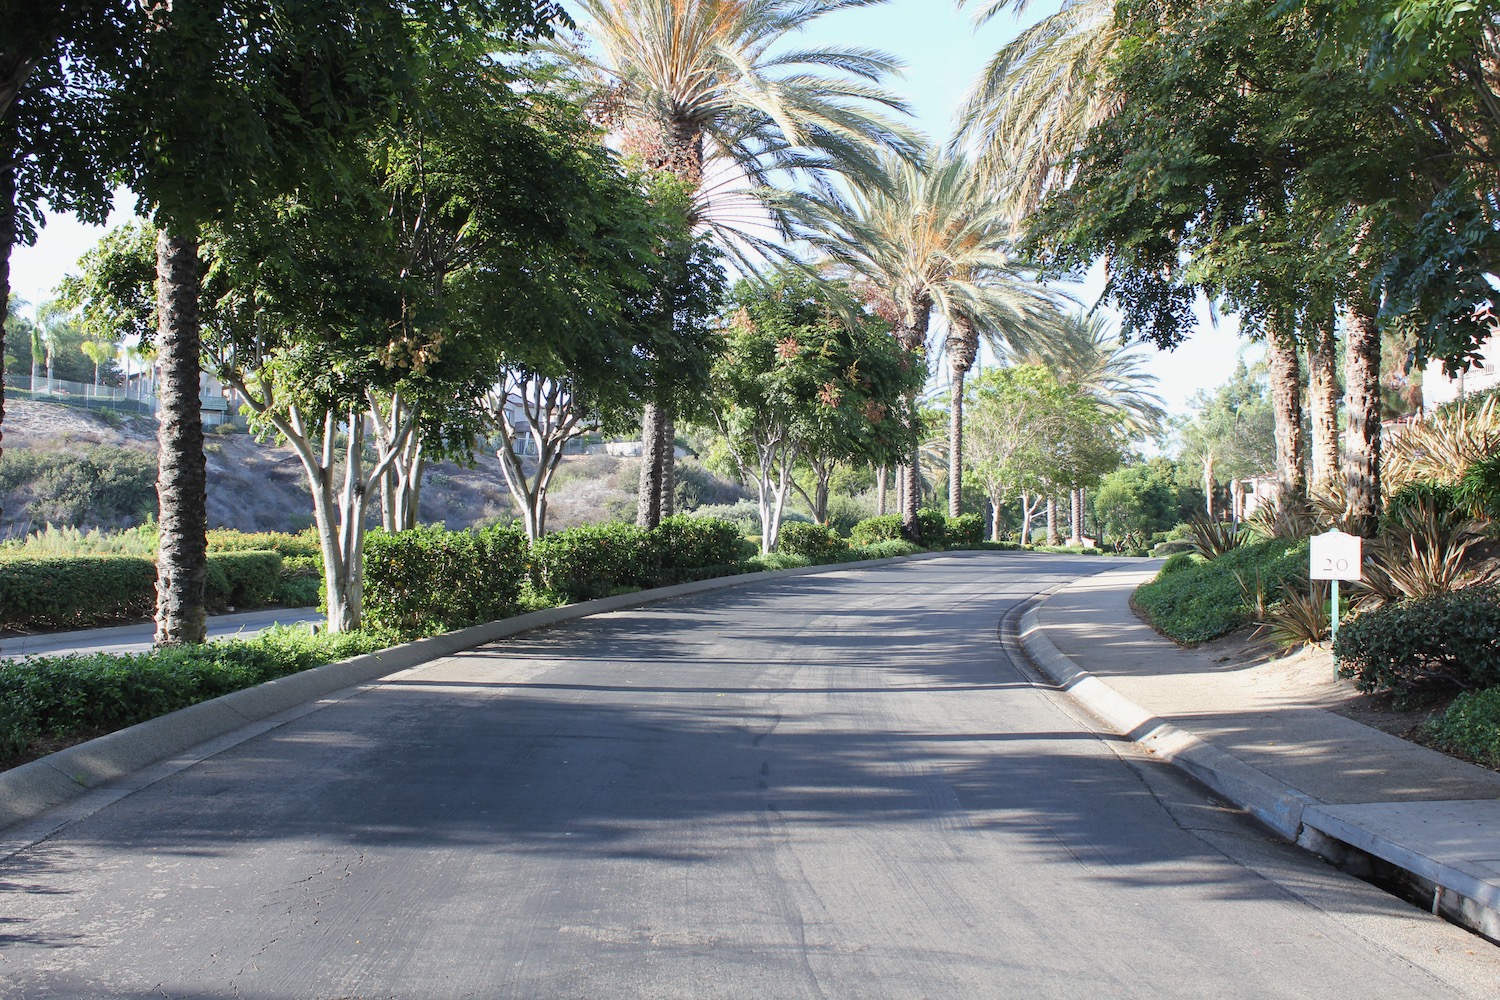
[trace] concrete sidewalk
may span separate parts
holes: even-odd
[[[1314,706],[1287,685],[1274,683],[1264,665],[1227,663],[1213,651],[1180,648],[1138,620],[1127,603],[1135,587],[1155,576],[1152,568],[1110,572],[1075,581],[1026,613],[1020,625],[1020,641],[1040,668],[1106,724],[1192,775],[1281,834],[1348,870],[1398,883],[1434,911],[1500,942],[1500,774],[1454,759]]]

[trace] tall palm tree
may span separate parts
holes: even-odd
[[[1030,279],[1030,271],[1013,255],[1009,238],[1012,228],[1006,208],[977,182],[971,163],[952,157],[915,163],[888,157],[878,176],[857,180],[847,195],[825,188],[818,194],[787,198],[813,247],[829,261],[828,269],[851,286],[877,314],[889,322],[896,340],[919,363],[925,354],[933,311],[959,326],[953,351],[963,372],[971,361],[969,332],[1000,342],[1028,338],[1031,331],[1057,324],[1057,297]],[[901,485],[904,523],[913,530],[921,493],[915,442]]]
[[[550,49],[594,95],[596,109],[649,168],[671,172],[695,193],[694,222],[709,229],[732,256],[777,253],[763,212],[745,212],[746,180],[752,189],[769,189],[777,171],[836,171],[854,174],[873,170],[882,149],[912,155],[917,140],[897,119],[908,111],[903,102],[883,89],[880,83],[900,67],[893,57],[872,49],[845,46],[782,50],[780,44],[821,17],[841,10],[878,4],[885,0],[578,0],[583,26],[596,48],[555,43]],[[641,518],[648,523],[671,510],[673,454],[671,406],[659,399],[644,410]]]
[[[1114,17],[1115,0],[1066,0],[1057,12],[1018,34],[988,62],[973,86],[960,112],[959,142],[977,146],[979,168],[993,182],[1004,184],[1022,212],[1029,212],[1050,189],[1065,181],[1065,161],[1081,144],[1089,128],[1106,116],[1115,104],[1100,80],[1120,38]],[[1030,5],[1028,0],[959,0],[960,5],[976,5],[975,22],[982,25],[1007,8],[1019,15]]]

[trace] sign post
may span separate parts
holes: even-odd
[[[1332,600],[1331,627],[1331,641],[1336,641],[1340,615],[1339,602],[1339,584],[1340,580],[1359,581],[1362,574],[1362,537],[1337,530],[1333,530],[1323,534],[1314,536],[1310,540],[1310,580],[1331,580]]]

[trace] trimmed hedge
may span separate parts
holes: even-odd
[[[951,545],[977,545],[983,541],[986,529],[985,518],[977,512],[946,518],[946,533],[947,543]]]
[[[621,521],[603,524],[582,525],[544,536],[531,546],[532,580],[537,589],[552,593],[565,602],[578,602],[607,596],[618,587],[640,586],[641,578],[655,579],[661,568],[657,557],[647,544],[646,531]]]
[[[23,558],[0,561],[0,626],[11,628],[87,628],[150,615],[155,607],[156,566],[152,559],[127,556],[76,556],[29,559]]]
[[[1500,685],[1500,587],[1484,585],[1404,600],[1357,614],[1342,623],[1334,648],[1341,676],[1351,677],[1361,691],[1391,693],[1399,703],[1411,702],[1428,693],[1445,690],[1473,690]]]
[[[863,546],[888,541],[902,540],[902,519],[900,514],[887,514],[868,518],[856,524],[850,533],[850,541],[853,546]]]
[[[523,531],[497,526],[480,531],[449,531],[437,525],[390,533],[375,529],[366,538],[363,616],[368,625],[408,636],[453,630],[504,618],[516,613],[522,584],[527,579],[527,541]]]
[[[822,525],[793,522],[782,525],[778,539],[777,550],[782,554],[805,557],[815,563],[837,561],[849,551],[849,544],[832,529]]]
[[[739,563],[754,552],[753,547],[747,547],[736,522],[722,519],[684,515],[677,515],[662,520],[650,535],[649,543],[655,551],[651,561],[658,567],[655,579],[649,581],[642,576],[637,583],[641,586],[664,585],[729,574],[737,571]]]
[[[116,730],[199,702],[329,662],[387,647],[392,638],[369,631],[315,635],[296,627],[280,627],[247,640],[195,646],[177,646],[142,654],[101,654],[0,662],[0,755],[23,753],[31,741],[41,736],[76,738]]]
[[[217,576],[223,580],[223,590],[208,594],[210,606],[228,606],[238,608],[257,608],[267,606],[275,602],[280,587],[283,558],[277,551],[212,551],[207,556],[211,581]]]

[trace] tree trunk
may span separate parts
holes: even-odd
[[[876,502],[877,508],[876,512],[877,516],[884,516],[887,511],[887,499],[889,467],[882,464],[876,474],[877,497]]]
[[[1082,545],[1082,539],[1084,534],[1083,525],[1083,515],[1084,497],[1082,489],[1076,487],[1070,490],[1069,501],[1069,509],[1070,531],[1068,545]]]
[[[1299,353],[1292,333],[1274,322],[1267,336],[1271,398],[1273,407],[1279,503],[1283,510],[1300,510],[1305,509],[1307,500],[1306,445],[1303,429],[1303,415]]]
[[[648,403],[644,409],[642,419],[642,442],[641,467],[638,491],[637,526],[646,529],[656,528],[661,518],[661,483],[662,463],[660,453],[660,412],[656,403]]]
[[[1211,454],[1206,456],[1203,461],[1203,481],[1205,489],[1206,507],[1206,520],[1212,522],[1216,519],[1215,496],[1216,479],[1214,474],[1215,460]]]
[[[206,641],[206,469],[200,399],[201,333],[199,323],[199,258],[196,232],[160,232],[157,248],[158,347],[162,373],[158,435],[159,449],[158,495],[159,505],[158,597],[155,644],[159,646]]]
[[[973,323],[964,315],[952,317],[946,347],[949,359],[951,379],[949,479],[949,516],[956,517],[961,514],[961,498],[963,462],[963,401],[966,376],[977,356],[977,336]]]
[[[918,541],[917,513],[921,502],[920,445],[917,432],[918,422],[917,395],[914,391],[907,399],[907,421],[912,434],[906,461],[907,478],[901,483],[902,535],[909,541]],[[919,355],[926,345],[932,304],[924,299],[908,303],[909,313],[901,327],[896,331],[897,339],[911,364],[917,364]]]
[[[5,349],[9,332],[7,328],[10,296],[10,256],[16,240],[16,186],[14,169],[0,167],[0,457],[3,457],[3,445]],[[0,149],[0,163],[9,162],[13,157],[13,150],[9,148]]]
[[[1051,546],[1057,546],[1060,542],[1060,537],[1058,529],[1058,504],[1055,497],[1048,497],[1046,504],[1046,545]]]
[[[676,485],[675,468],[675,415],[671,406],[661,405],[658,411],[658,432],[660,439],[659,450],[661,467],[660,482],[659,519],[671,517],[675,512],[675,489]]]
[[[1309,392],[1312,432],[1312,488],[1326,492],[1333,484],[1339,468],[1340,443],[1337,416],[1339,397],[1336,354],[1337,340],[1331,315],[1323,320],[1314,332],[1308,348]]]
[[[1344,469],[1349,518],[1353,532],[1368,538],[1375,537],[1381,508],[1380,479],[1381,440],[1380,380],[1380,337],[1373,303],[1361,299],[1349,307],[1346,316],[1347,437]]]

